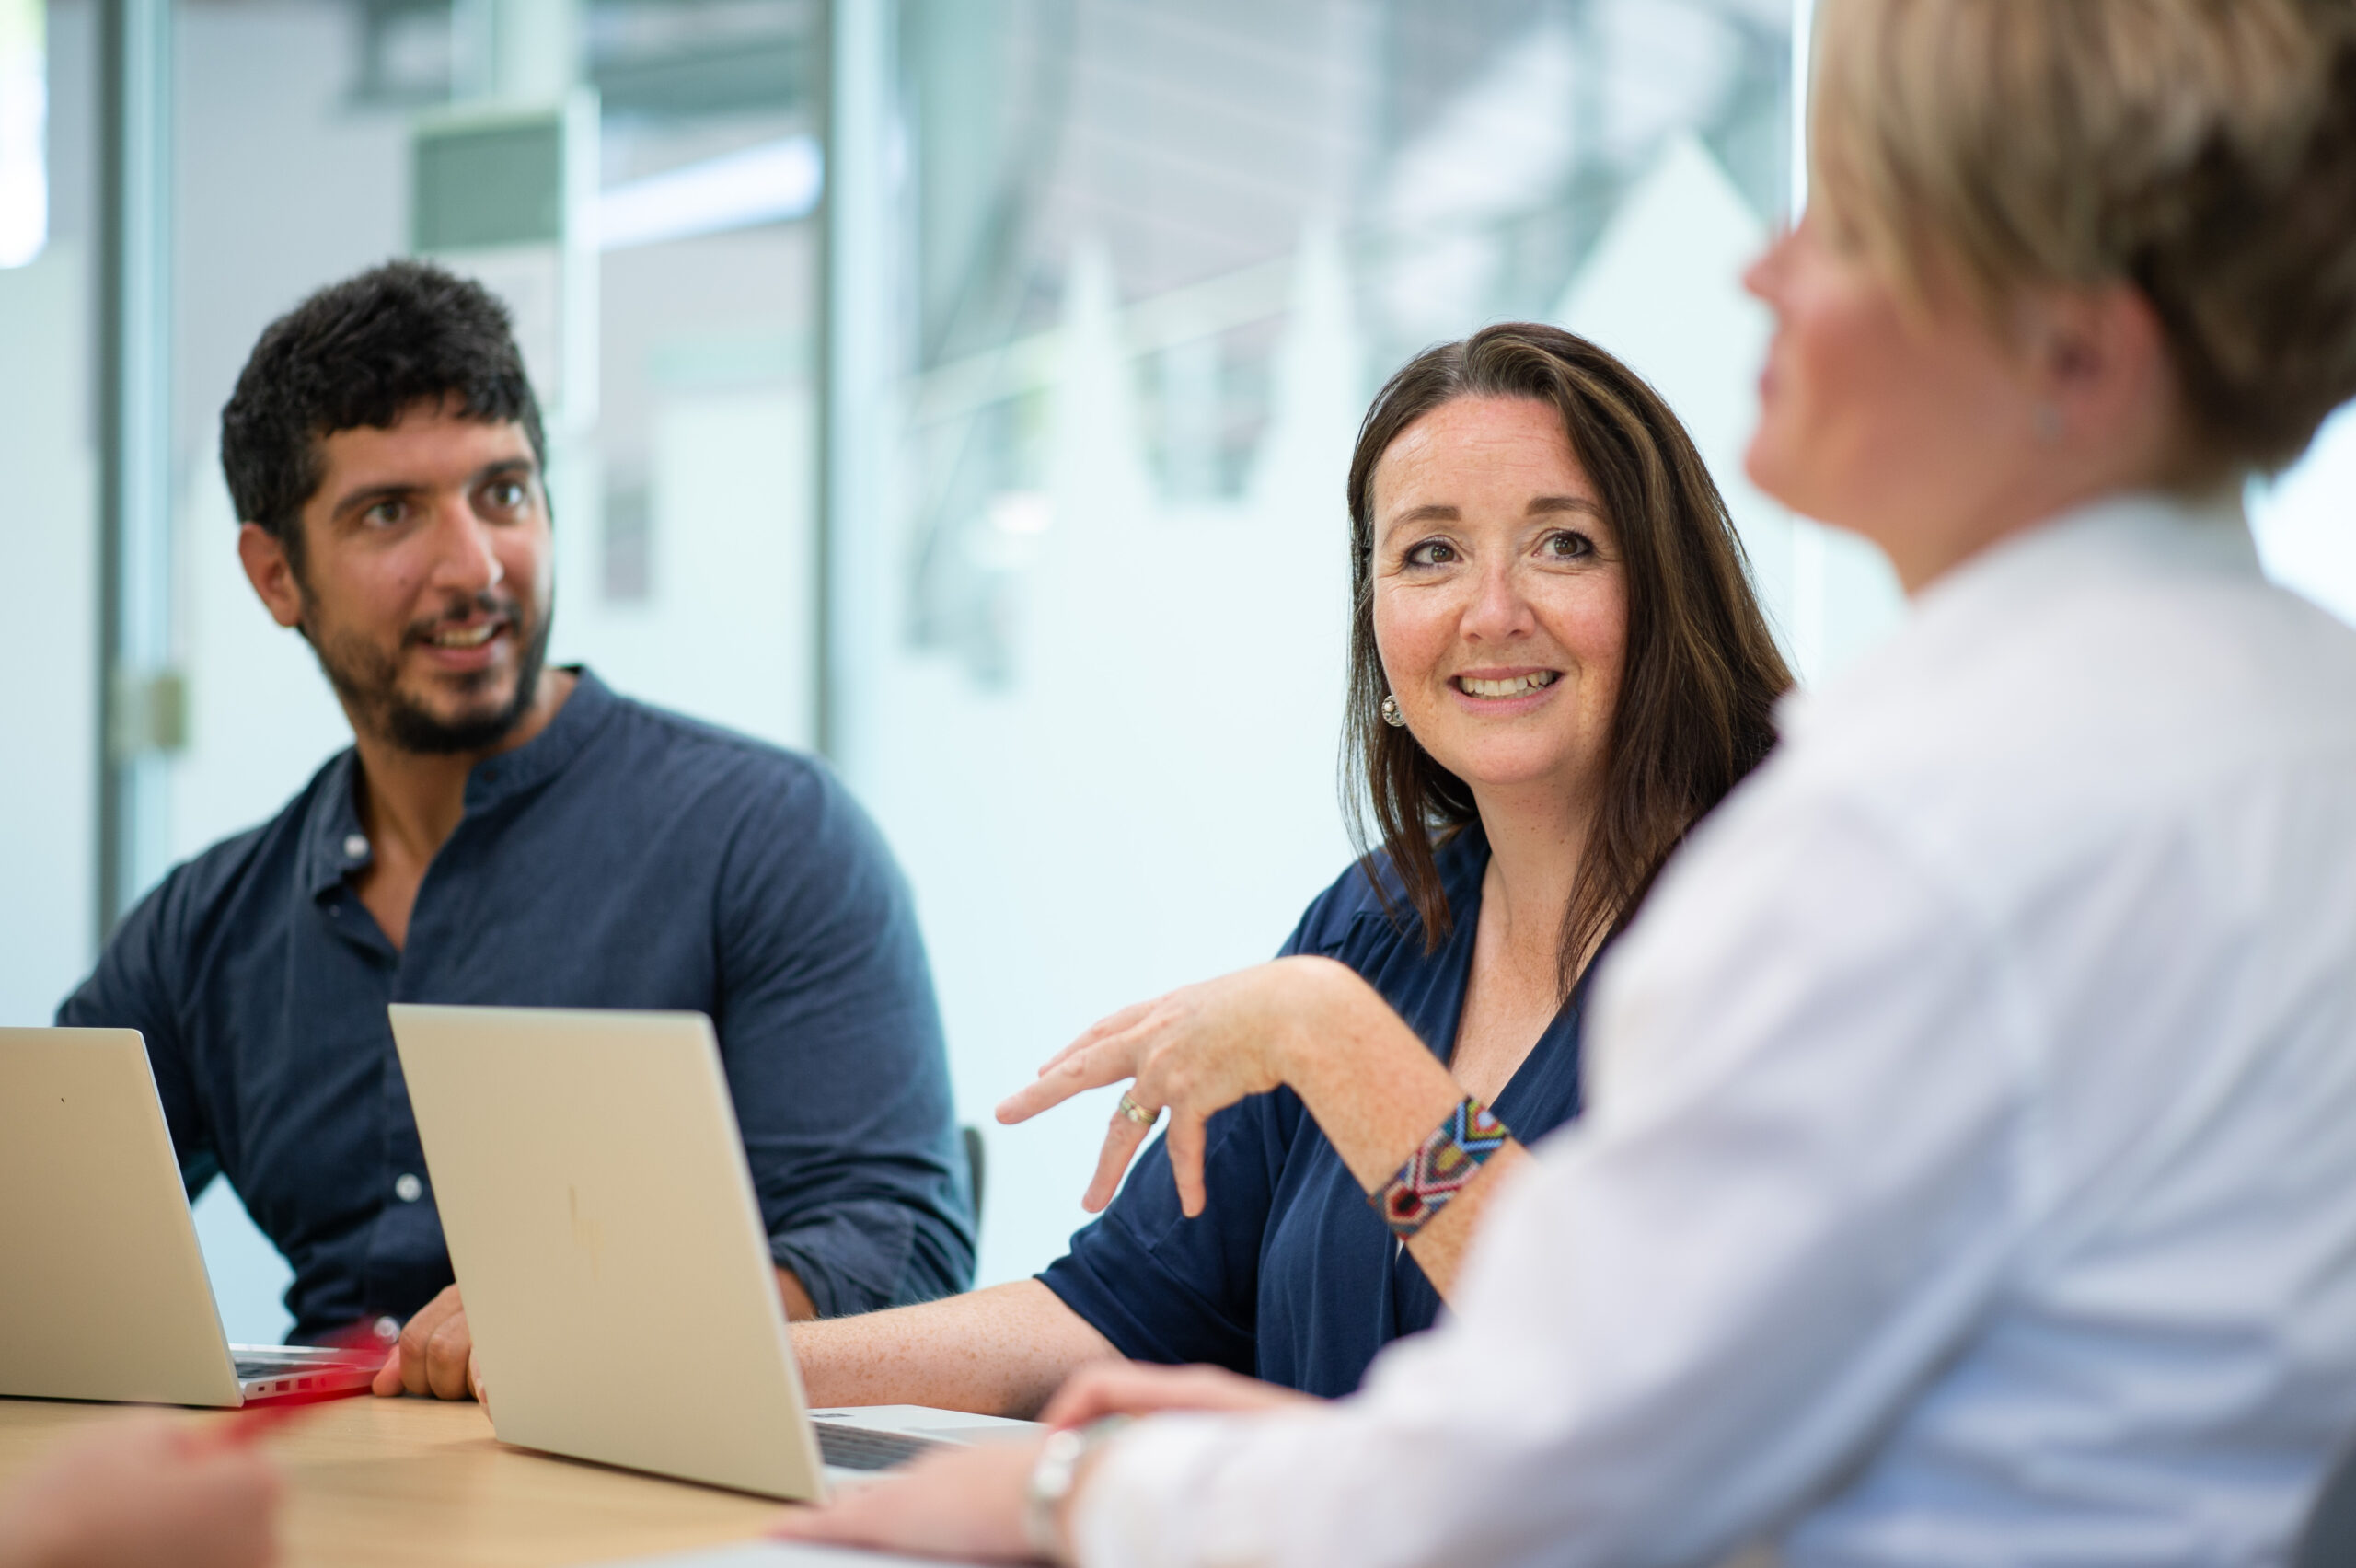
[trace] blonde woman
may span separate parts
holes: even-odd
[[[1073,1426],[1037,1447],[956,1455],[789,1525],[795,1532],[963,1553],[1114,1565],[1700,1562],[1763,1537],[1796,1564],[2279,1562],[2356,1410],[2356,635],[2262,580],[2235,501],[2246,476],[2290,462],[2356,383],[2356,6],[2328,0],[1827,0],[1819,17],[1810,213],[1750,274],[1779,321],[1748,467],[1771,494],[1881,545],[1914,598],[1911,624],[1863,669],[1785,709],[1778,750],[1680,850],[1595,981],[1586,1117],[1542,1145],[1491,1204],[1443,1324],[1383,1354],[1356,1397],[1317,1403],[1205,1371],[1083,1373],[1049,1412]],[[1116,1429],[1098,1414],[1195,1404],[1256,1413],[1161,1414]],[[1403,1181],[1446,1140],[1398,1144]]]

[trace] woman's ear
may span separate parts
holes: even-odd
[[[241,564],[256,593],[279,626],[294,628],[301,624],[305,595],[282,541],[269,530],[250,522],[241,524],[237,545]]]
[[[2027,369],[2039,440],[2053,444],[2065,443],[2083,451],[2134,452],[2141,458],[2157,458],[2173,434],[2177,414],[2177,386],[2157,314],[2141,291],[2124,282],[2092,290],[2052,291],[2036,299],[2028,308],[2029,352]]]

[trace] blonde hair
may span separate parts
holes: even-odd
[[[1811,178],[1832,219],[1917,300],[1934,269],[1957,277],[1992,312],[2027,288],[2131,282],[2145,294],[2164,328],[2207,480],[2292,462],[2333,408],[2356,393],[2356,0],[1822,0],[1811,116]]]

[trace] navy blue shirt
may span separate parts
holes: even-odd
[[[272,820],[178,867],[128,917],[58,1022],[142,1030],[190,1194],[223,1172],[294,1270],[286,1302],[302,1339],[376,1316],[407,1317],[454,1279],[386,1010],[390,1001],[699,1010],[712,1018],[775,1261],[795,1274],[823,1314],[854,1312],[950,1294],[970,1283],[974,1250],[937,1008],[908,890],[871,822],[830,773],[813,760],[618,697],[585,671],[549,726],[522,747],[476,764],[466,784],[463,819],[426,869],[402,951],[393,948],[350,883],[372,854],[354,807],[355,754],[340,754]]]
[[[1282,1090],[1250,1098],[1213,1116],[1207,1132],[1205,1214],[1184,1218],[1161,1139],[1149,1144],[1105,1215],[1073,1236],[1070,1251],[1039,1277],[1129,1359],[1172,1364],[1209,1363],[1324,1397],[1351,1393],[1383,1344],[1432,1325],[1442,1302],[1413,1257],[1401,1248],[1295,1092]],[[1316,953],[1342,962],[1368,981],[1443,1062],[1451,1055],[1468,983],[1489,847],[1476,824],[1459,832],[1437,855],[1452,917],[1451,935],[1436,953],[1426,954],[1424,928],[1387,869],[1401,918],[1386,915],[1365,874],[1354,867],[1311,905],[1282,953]],[[1528,1143],[1578,1113],[1581,983],[1491,1107],[1517,1137]]]

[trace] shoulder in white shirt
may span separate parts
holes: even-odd
[[[1779,753],[1694,835],[1600,977],[1588,1024],[1591,1109],[1491,1213],[1449,1324],[1386,1354],[1361,1397],[1297,1418],[1151,1422],[1112,1450],[1078,1520],[1085,1562],[1094,1563],[1695,1562],[1765,1537],[1794,1564],[2243,1563],[2279,1561],[2332,1449],[2356,1426],[2356,634],[2262,580],[2240,518],[2136,497],[2096,506],[1995,548],[1933,587],[1893,642],[1850,677],[1790,705]]]

